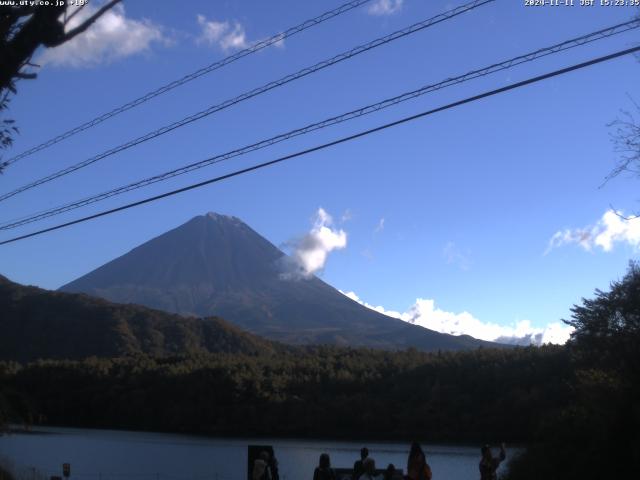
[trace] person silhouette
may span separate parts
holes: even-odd
[[[426,457],[419,443],[413,441],[409,454],[407,464],[407,477],[411,480],[431,480],[432,476],[432,472],[430,467],[426,461]]]
[[[331,467],[330,458],[327,453],[322,453],[319,458],[319,464],[314,471],[313,480],[336,480],[336,476],[334,471]]]
[[[364,471],[363,464],[364,460],[368,457],[369,453],[368,449],[364,446],[360,451],[360,456],[361,458],[354,463],[353,470],[352,480],[358,480]]]
[[[375,480],[375,460],[370,457],[366,457],[362,463],[364,472],[360,475],[359,480]]]
[[[271,473],[269,465],[270,456],[267,451],[261,451],[258,457],[255,461],[252,473],[252,480],[271,480]]]
[[[383,473],[383,480],[393,480],[393,478],[395,474],[395,469],[396,471],[394,464],[389,464],[386,469]]]
[[[484,445],[481,449],[482,458],[479,464],[480,476],[481,480],[497,480],[497,470],[501,462],[506,459],[506,454],[505,445],[503,442],[500,447],[500,453],[499,457],[493,457],[491,449],[489,445]]]
[[[274,453],[270,458],[268,462],[268,467],[270,471],[271,476],[271,480],[280,480],[278,466],[278,461]]]

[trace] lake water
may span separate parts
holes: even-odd
[[[284,480],[311,480],[320,454],[324,452],[329,453],[333,467],[351,467],[358,456],[362,443],[323,440],[241,439],[229,439],[139,432],[58,428],[41,428],[35,433],[0,436],[0,458],[10,461],[22,480],[38,480],[55,475],[61,476],[62,463],[71,463],[71,480],[246,480],[247,445],[272,445],[279,462],[280,477]],[[431,445],[424,444],[423,448],[433,472],[433,479],[464,480],[478,478],[479,447]],[[384,468],[390,463],[405,470],[409,444],[366,442],[378,468]]]

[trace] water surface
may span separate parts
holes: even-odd
[[[61,476],[62,463],[71,463],[71,480],[246,480],[247,444],[272,445],[280,464],[281,480],[311,480],[320,454],[329,453],[333,467],[351,467],[356,459],[363,444],[343,441],[263,439],[226,439],[173,434],[63,428],[40,428],[35,433],[0,436],[0,456],[11,461],[23,480],[38,480],[55,475]],[[462,480],[479,478],[478,463],[480,459],[478,447],[434,445],[424,444],[423,448],[433,472],[433,479]],[[400,443],[366,442],[378,468],[383,468],[392,462],[396,467],[405,469],[409,445]]]

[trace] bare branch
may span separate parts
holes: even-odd
[[[28,73],[18,72],[15,76],[20,79],[33,79],[37,78],[37,74],[35,73]]]
[[[66,11],[65,9],[65,19],[63,23],[65,26],[67,25],[69,21],[71,21],[73,17],[79,13],[87,4],[87,2],[76,9],[72,14],[67,17],[66,14],[68,12],[68,8]]]
[[[601,187],[610,180],[624,172],[636,173],[640,163],[640,123],[632,112],[625,110],[620,110],[621,116],[607,125],[615,130],[609,134],[614,146],[614,151],[619,154],[619,158],[615,167],[606,177]],[[632,98],[630,98],[631,102],[640,114],[640,105]]]
[[[29,6],[27,1],[19,7],[0,4],[0,111],[8,109],[9,96],[16,93],[16,81],[36,78],[37,73],[23,70],[27,67],[39,67],[30,61],[34,53],[40,47],[54,47],[62,44],[87,30],[92,25],[104,14],[122,0],[110,0],[77,27],[66,32],[66,25],[82,10],[83,6],[77,8],[69,15],[68,2],[47,2],[51,5],[37,5]],[[18,134],[18,130],[11,119],[0,119],[0,150],[12,147],[13,135]],[[7,164],[0,159],[0,174]]]
[[[121,2],[121,0],[112,0],[106,4],[102,7],[94,14],[77,27],[64,34],[60,39],[50,46],[56,46],[70,40],[79,34],[86,30],[105,13],[116,5],[116,4]]]
[[[633,220],[639,218],[640,218],[640,215],[637,214],[635,215],[626,216],[621,214],[618,210],[614,208],[612,204],[609,204],[610,208],[615,214],[617,216],[621,219],[627,221]]]

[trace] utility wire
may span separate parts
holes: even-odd
[[[257,52],[305,30],[315,26],[365,4],[372,0],[353,0],[320,15],[256,43],[249,47],[239,51],[218,61],[177,79],[125,104],[54,137],[19,154],[7,160],[4,164],[9,165],[58,143],[76,134],[91,128],[103,122],[187,83],[232,63],[244,57]]]
[[[92,204],[109,198],[181,175],[202,168],[253,152],[290,139],[305,134],[370,114],[429,93],[536,60],[540,58],[629,31],[640,27],[640,18],[606,28],[519,56],[454,77],[450,77],[438,83],[427,85],[415,90],[326,119],[258,142],[150,177],[89,197],[39,212],[17,219],[7,221],[0,225],[0,230],[8,230]]]
[[[522,87],[617,58],[640,51],[640,46],[638,46],[593,59],[519,82],[492,90],[407,117],[326,143],[319,145],[230,173],[151,197],[54,226],[6,240],[0,242],[0,245],[4,245],[94,219],[138,206],[221,181],[264,168],[350,141],[443,111]]]
[[[81,169],[105,158],[155,138],[239,103],[333,65],[373,49],[422,30],[455,17],[496,0],[475,0],[440,14],[364,44],[286,76],[216,105],[211,106],[206,109],[191,115],[92,157],[9,192],[0,196],[1,202],[20,193]]]

